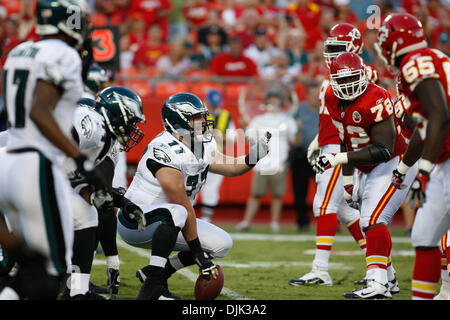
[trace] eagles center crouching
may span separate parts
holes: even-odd
[[[229,234],[217,226],[197,218],[192,204],[196,196],[205,182],[209,171],[229,177],[241,175],[252,169],[256,162],[268,153],[269,134],[250,145],[250,154],[236,158],[231,158],[218,151],[215,139],[209,131],[211,123],[205,119],[209,113],[202,101],[195,95],[188,93],[178,93],[168,98],[162,106],[162,119],[165,130],[155,137],[147,147],[139,163],[135,177],[124,196],[141,208],[145,216],[146,224],[143,230],[121,210],[118,215],[118,233],[127,244],[152,250],[149,265],[137,271],[137,275],[143,284],[136,298],[145,300],[160,299],[170,300],[181,299],[168,291],[167,279],[175,272],[184,267],[197,264],[203,277],[217,276],[217,270],[211,259],[225,257],[232,248],[232,240]],[[171,251],[179,252],[169,258]]]

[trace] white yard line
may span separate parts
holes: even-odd
[[[126,243],[121,239],[117,238],[117,244],[121,247],[125,249],[133,252],[137,254],[142,257],[149,258],[149,251],[139,248],[131,246]],[[253,300],[236,292],[228,288],[223,287],[221,293],[229,298],[236,300]],[[195,273],[186,268],[185,268],[178,271],[178,273],[184,276],[191,281],[195,283],[199,275]]]
[[[285,242],[291,242],[312,241],[316,241],[316,235],[285,235],[263,234],[241,233],[230,233],[233,240],[256,241],[262,241]],[[335,242],[356,242],[352,236],[343,236],[337,235],[334,239]],[[411,239],[407,237],[392,237],[392,243],[411,243]]]

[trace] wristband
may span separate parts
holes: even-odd
[[[430,161],[425,159],[421,159],[419,165],[419,170],[426,171],[424,172],[430,173],[432,169],[434,164]]]
[[[193,240],[189,241],[187,241],[187,243],[191,251],[194,256],[202,251],[201,245],[198,237]]]
[[[343,184],[344,186],[348,185],[352,185],[353,183],[353,176],[347,175],[343,175]]]
[[[250,164],[249,155],[248,153],[245,157],[245,164],[250,167],[254,167],[256,164],[257,163],[253,164]]]
[[[397,169],[397,170],[400,174],[405,175],[410,167],[411,166],[406,165],[403,161],[403,160],[398,164]]]
[[[338,164],[336,165],[343,164],[347,164],[348,162],[348,156],[347,152],[340,152],[342,153],[337,153],[334,158],[334,161]]]

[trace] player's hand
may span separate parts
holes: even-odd
[[[416,204],[420,208],[426,200],[426,190],[427,184],[429,180],[429,172],[423,170],[419,170],[418,174],[416,176],[406,197],[405,201],[410,204],[411,208],[415,208]]]
[[[323,155],[319,155],[314,164],[313,169],[316,173],[322,173],[328,169],[334,167],[339,164],[335,159],[335,154],[321,154]]]
[[[113,198],[110,193],[106,192],[102,188],[91,193],[90,198],[90,203],[98,210],[105,210],[113,208]]]
[[[307,151],[307,159],[310,165],[313,166],[314,166],[318,156],[319,156],[320,152],[320,150],[318,142],[317,137],[309,144]]]
[[[403,184],[404,178],[405,178],[405,174],[400,173],[396,168],[393,172],[391,179],[393,185],[398,189],[403,189],[407,187],[407,185]]]
[[[216,279],[218,275],[218,270],[217,272],[216,266],[209,257],[203,250],[196,255],[195,254],[194,259],[200,270],[199,271],[202,276],[206,279],[210,279],[211,274],[215,280]]]
[[[344,186],[344,198],[349,206],[357,210],[360,210],[360,207],[359,202],[353,200],[353,195],[354,185],[352,184],[348,184]]]
[[[130,201],[128,201],[122,208],[123,214],[131,220],[136,222],[137,223],[138,231],[139,232],[143,231],[145,229],[146,225],[147,222],[144,214],[140,208],[136,205]]]
[[[270,132],[266,131],[263,137],[261,137],[258,141],[254,142],[250,141],[250,147],[248,157],[248,164],[253,165],[257,163],[257,162],[268,154],[269,150],[269,142],[271,138],[272,134]]]
[[[81,154],[74,158],[77,168],[88,184],[93,187],[95,192],[98,192],[102,190],[105,194],[107,193],[111,198],[111,192],[108,187],[105,179],[97,168],[95,167],[93,162],[89,161],[85,155]],[[108,197],[100,193],[99,196]]]

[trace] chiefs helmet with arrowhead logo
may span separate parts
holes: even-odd
[[[366,74],[366,67],[361,57],[355,53],[345,52],[340,54],[331,62],[330,71],[330,84],[335,95],[339,98],[345,100],[353,100],[362,94],[367,89],[368,81]]]
[[[361,54],[363,46],[362,37],[360,31],[356,27],[351,24],[347,23],[339,23],[332,27],[328,33],[327,38],[324,43],[324,53],[323,53],[327,66],[330,67],[332,61],[335,57],[341,53],[346,52],[352,52],[357,54]]]
[[[386,66],[391,68],[394,67],[396,58],[415,50],[425,48],[428,46],[425,36],[425,32],[421,23],[417,18],[410,14],[402,13],[388,15],[379,29],[377,41],[375,44],[375,48],[380,58]]]

